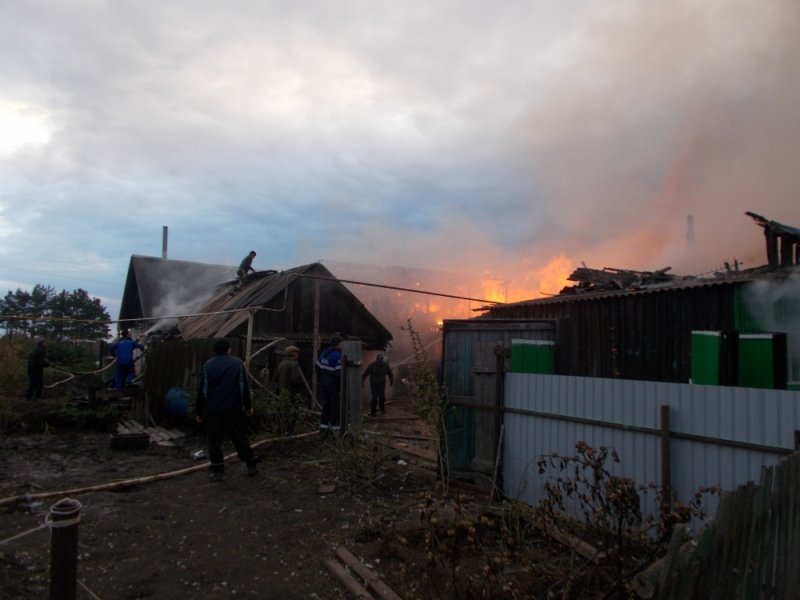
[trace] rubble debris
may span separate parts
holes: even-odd
[[[672,268],[668,267],[652,272],[629,270],[605,267],[601,270],[593,269],[583,266],[574,271],[567,280],[579,282],[574,286],[565,286],[559,294],[578,294],[590,292],[635,289],[649,285],[664,283],[678,279],[678,276],[666,273]]]

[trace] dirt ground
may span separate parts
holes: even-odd
[[[366,421],[366,433],[356,445],[315,434],[298,439],[264,443],[256,449],[261,461],[257,477],[247,477],[243,463],[229,460],[223,483],[212,482],[206,469],[114,491],[56,494],[49,498],[3,501],[17,496],[69,490],[198,466],[191,454],[206,447],[202,431],[190,424],[180,428],[186,435],[171,448],[154,444],[139,450],[112,450],[109,433],[74,429],[4,436],[0,442],[0,542],[27,530],[35,531],[0,546],[0,597],[5,598],[47,598],[49,586],[49,534],[40,528],[52,505],[67,495],[82,503],[79,531],[78,598],[121,599],[311,598],[335,599],[352,597],[324,565],[339,547],[346,547],[402,598],[543,598],[563,584],[564,570],[574,558],[551,539],[534,540],[524,549],[488,505],[485,498],[467,489],[451,489],[451,499],[443,500],[436,479],[433,445],[422,421],[415,417],[408,402],[398,400],[387,406],[387,415]],[[603,593],[586,592],[567,597],[597,597]],[[268,436],[253,436],[254,443]],[[597,589],[608,588],[601,580]]]

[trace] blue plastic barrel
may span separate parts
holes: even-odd
[[[174,387],[169,389],[165,396],[164,403],[164,407],[165,413],[173,417],[181,419],[188,419],[189,413],[189,408],[191,404],[191,398],[188,392],[181,388]]]

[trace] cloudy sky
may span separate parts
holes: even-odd
[[[652,270],[670,266],[679,274],[708,272],[735,258],[752,267],[765,263],[762,230],[743,214],[747,210],[800,227],[800,7],[796,0],[666,0],[497,0],[325,0],[172,0],[165,2],[82,0],[0,0],[0,293],[43,283],[70,290],[80,287],[101,298],[116,316],[131,254],[161,256],[162,226],[169,226],[169,258],[235,265],[251,249],[258,251],[255,267],[282,269],[319,259],[473,272],[510,280],[511,300],[559,290],[562,276],[580,265]],[[695,245],[687,245],[687,215],[694,217]]]

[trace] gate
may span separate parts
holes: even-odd
[[[442,378],[446,390],[448,405],[445,420],[449,474],[453,476],[466,478],[491,484],[503,416],[502,412],[504,375],[508,371],[512,339],[556,341],[556,321],[548,319],[473,319],[469,320],[445,320],[443,326]]]

